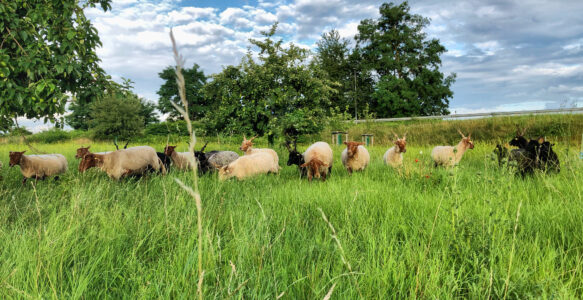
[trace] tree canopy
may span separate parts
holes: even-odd
[[[199,65],[194,64],[192,68],[181,69],[185,80],[185,86],[186,98],[189,103],[189,111],[191,120],[196,120],[201,118],[206,114],[209,105],[202,92],[202,89],[208,79],[204,74]],[[168,113],[170,120],[183,119],[182,115],[172,106],[171,101],[175,103],[180,103],[176,78],[175,67],[169,66],[157,75],[165,81],[157,92],[160,97],[157,108],[163,113]]]
[[[0,34],[2,38],[0,45],[0,124],[5,127],[11,125],[15,117],[38,118],[57,122],[58,116],[64,113],[68,93],[82,99],[102,92],[108,79],[99,64],[100,60],[94,50],[101,44],[97,31],[85,15],[83,9],[98,5],[105,11],[111,8],[110,4],[111,0],[89,0],[81,2],[74,0],[22,0],[18,1],[0,1]]]
[[[323,71],[310,67],[307,61],[309,51],[292,44],[284,48],[283,40],[273,40],[277,27],[277,23],[268,31],[262,33],[265,39],[249,41],[259,49],[257,62],[249,52],[242,60],[240,65],[226,67],[221,73],[214,75],[205,88],[206,97],[214,100],[205,123],[210,131],[219,131],[228,130],[232,132],[267,135],[271,143],[277,134],[283,134],[293,138],[299,134],[312,133],[321,130],[328,114],[330,95],[333,91]]]
[[[455,73],[446,77],[439,70],[441,63],[440,55],[446,52],[445,47],[441,45],[437,39],[428,39],[423,29],[428,26],[430,20],[419,15],[411,14],[409,5],[406,1],[398,5],[391,3],[382,4],[379,11],[381,16],[377,19],[368,19],[361,21],[356,38],[365,66],[370,70],[377,74],[375,87],[372,96],[374,105],[373,110],[381,117],[391,117],[448,114],[448,103],[453,94],[450,88],[455,81]]]

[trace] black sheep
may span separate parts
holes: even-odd
[[[286,141],[285,145],[289,152],[289,157],[287,163],[288,166],[295,165],[297,165],[300,172],[300,178],[307,176],[307,168],[305,167],[301,167],[301,165],[305,163],[305,161],[303,155],[297,151],[296,145],[296,141],[293,142],[294,147],[292,149],[289,141]]]

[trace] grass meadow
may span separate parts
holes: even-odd
[[[408,145],[403,169],[397,172],[381,163],[387,145],[370,146],[371,164],[366,171],[349,176],[342,166],[340,156],[343,147],[334,147],[335,160],[331,178],[327,182],[300,180],[296,166],[286,167],[287,151],[277,147],[282,168],[280,175],[261,176],[245,181],[219,182],[215,173],[198,178],[202,202],[202,282],[198,272],[198,251],[197,210],[193,199],[175,182],[175,177],[189,184],[193,182],[193,174],[174,170],[166,176],[153,175],[139,179],[126,179],[116,183],[96,169],[80,174],[74,157],[78,142],[34,145],[43,152],[64,154],[69,162],[69,171],[58,181],[46,180],[22,185],[19,167],[8,168],[8,152],[28,149],[22,144],[0,144],[0,159],[4,165],[0,173],[0,298],[86,298],[142,299],[147,298],[194,298],[200,283],[205,298],[290,299],[321,299],[331,294],[331,299],[469,298],[474,299],[583,298],[583,164],[578,158],[578,150],[557,146],[562,168],[559,174],[537,174],[524,179],[498,167],[491,155],[494,145],[477,140],[475,150],[468,150],[457,168],[450,170],[432,168],[429,155],[432,147]],[[112,150],[112,145],[93,143],[92,151]],[[223,150],[236,150],[238,145],[220,145]],[[219,149],[219,145],[210,143],[206,150]],[[308,145],[297,145],[301,152]],[[164,147],[152,144],[159,152]]]

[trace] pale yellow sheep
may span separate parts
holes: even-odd
[[[279,167],[273,160],[269,153],[263,152],[258,152],[258,153],[241,156],[230,164],[219,169],[219,179],[222,181],[235,177],[240,180],[260,174],[273,173],[278,173]]]
[[[109,177],[118,180],[123,177],[136,174],[142,174],[151,168],[156,171],[162,170],[162,174],[166,174],[166,170],[158,156],[154,148],[147,146],[138,146],[119,150],[106,154],[86,154],[83,158],[79,167],[79,171],[83,172],[91,167],[96,166],[107,173]]]
[[[395,168],[402,166],[403,159],[403,155],[406,151],[406,132],[401,140],[396,134],[394,134],[396,139],[394,143],[395,145],[386,151],[383,157],[385,164],[389,165]]]
[[[434,161],[436,166],[440,165],[446,167],[450,167],[458,164],[465,152],[469,149],[473,149],[474,145],[471,139],[471,134],[469,134],[467,138],[462,132],[458,130],[458,131],[462,137],[461,141],[455,146],[438,146],[434,147],[431,153],[431,156]]]
[[[365,144],[361,142],[344,142],[347,147],[341,154],[342,163],[347,170],[350,174],[354,171],[361,171],[365,169],[368,165],[370,161],[370,156],[366,148],[361,145]]]

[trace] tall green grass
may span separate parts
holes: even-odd
[[[433,169],[429,156],[430,146],[409,145],[403,169],[398,172],[382,164],[382,155],[387,147],[378,145],[370,148],[372,163],[366,171],[349,176],[340,163],[341,147],[334,146],[335,160],[331,178],[325,182],[301,180],[295,167],[286,167],[287,152],[277,147],[283,169],[279,175],[260,176],[246,181],[219,182],[215,173],[199,178],[199,187],[203,201],[203,240],[202,265],[204,270],[203,293],[206,298],[261,298],[304,299],[323,298],[333,287],[332,298],[354,299],[419,298],[581,298],[583,285],[583,205],[583,164],[576,157],[575,149],[557,148],[562,166],[560,174],[550,175],[538,174],[522,179],[506,169],[499,169],[491,154],[494,144],[478,142],[475,149],[467,151],[459,166],[451,170]],[[8,151],[26,149],[24,145],[0,144],[0,159],[4,164],[0,188],[0,298],[192,298],[197,294],[198,274],[198,242],[196,206],[192,198],[173,181],[175,177],[187,183],[193,174],[173,170],[168,176],[154,175],[115,182],[96,169],[79,175],[74,154],[78,144],[66,143],[36,145],[43,151],[63,153],[69,161],[70,170],[58,181],[47,180],[21,185],[19,167],[8,168]],[[236,149],[238,145],[210,143],[207,149]],[[113,150],[110,144],[93,144],[92,151]],[[152,145],[161,151],[164,144]]]

